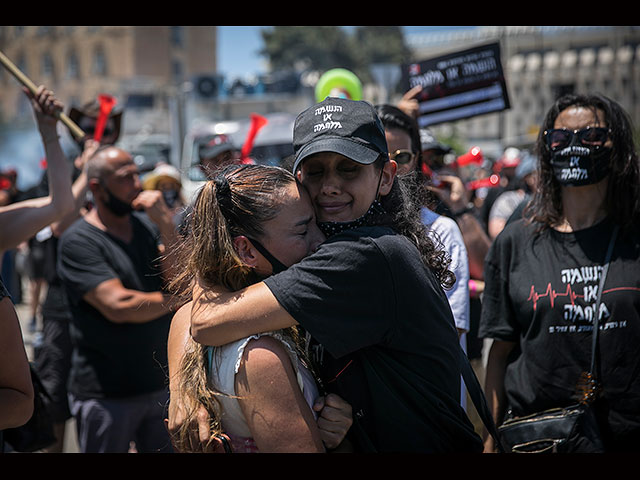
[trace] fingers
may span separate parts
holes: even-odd
[[[46,89],[43,85],[39,85],[34,93],[24,87],[23,89],[32,102],[33,107],[36,113],[56,117],[58,113],[62,111],[63,105],[55,96],[53,91]]]
[[[314,405],[314,410],[318,411],[320,407],[320,414],[317,423],[322,440],[326,447],[330,449],[335,448],[342,442],[353,422],[351,405],[340,397],[334,394],[328,394],[325,398],[318,399]]]
[[[199,443],[206,444],[209,440],[211,436],[210,427],[210,416],[205,407],[201,405],[198,409],[197,413],[198,433],[198,437]]]
[[[402,96],[402,100],[406,101],[415,99],[416,96],[421,92],[423,88],[422,85],[418,84],[409,90]]]
[[[164,203],[161,192],[156,190],[143,190],[132,202],[132,207],[137,210],[143,209],[147,210],[155,206],[159,206],[158,202],[162,201]]]
[[[81,154],[77,159],[76,164],[76,168],[81,169],[88,164],[88,162],[92,157],[98,149],[100,147],[100,143],[94,140],[89,138],[84,142],[84,146],[83,150]]]

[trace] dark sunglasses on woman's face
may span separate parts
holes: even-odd
[[[414,155],[410,150],[396,150],[395,152],[389,155],[390,159],[395,161],[399,164],[404,164],[408,163],[413,159]]]
[[[545,139],[548,147],[553,151],[561,150],[573,144],[575,137],[578,141],[578,145],[591,148],[603,146],[609,137],[610,129],[601,127],[585,127],[587,128],[572,131],[567,129],[552,129],[544,132]]]

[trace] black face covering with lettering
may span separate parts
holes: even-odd
[[[610,170],[611,155],[612,149],[609,147],[602,147],[595,149],[576,145],[572,145],[551,154],[551,161],[550,161],[553,171],[555,177],[561,185],[568,186],[579,186],[592,185],[601,181],[609,174]]]

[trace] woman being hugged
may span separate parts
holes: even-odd
[[[313,359],[326,389],[343,397],[353,407],[354,421],[348,436],[356,452],[465,452],[482,450],[481,440],[459,404],[461,353],[453,317],[442,286],[450,287],[455,278],[448,268],[448,256],[431,241],[419,216],[420,204],[410,205],[404,186],[396,178],[396,163],[390,160],[383,126],[373,107],[365,102],[330,97],[299,114],[294,127],[294,173],[308,191],[321,229],[329,238],[314,253],[286,270],[236,292],[196,284],[191,311],[191,333],[198,343],[216,345],[259,332],[299,325],[312,336]]]
[[[639,450],[640,444],[640,360],[637,353],[640,336],[640,168],[632,137],[631,121],[619,104],[601,95],[569,95],[558,99],[546,115],[537,144],[539,163],[539,186],[525,212],[525,219],[508,226],[495,240],[485,263],[486,285],[479,336],[493,339],[488,361],[485,390],[497,425],[506,417],[519,417],[549,409],[570,406],[580,401],[581,375],[590,369],[595,315],[599,318],[597,361],[598,396],[594,404],[605,451]],[[600,288],[599,283],[612,233],[618,230],[604,286]],[[602,296],[599,311],[595,312],[598,293]],[[486,449],[494,448],[490,438]]]
[[[171,396],[169,422],[175,447],[182,452],[202,451],[201,439],[206,446],[224,432],[231,440],[233,452],[323,452],[324,448],[312,407],[318,396],[318,390],[294,328],[248,337],[217,347],[204,347],[192,341],[188,334],[190,305],[186,304],[176,314],[172,323],[168,344]],[[237,290],[283,269],[312,252],[324,238],[316,225],[314,213],[307,194],[289,172],[277,167],[247,165],[227,167],[206,183],[198,194],[190,220],[190,229],[183,248],[185,258],[183,272],[173,282],[174,287],[189,285],[196,277],[205,285]],[[191,420],[204,413],[210,418],[202,432],[188,430]],[[174,429],[175,423],[183,419],[188,420]]]

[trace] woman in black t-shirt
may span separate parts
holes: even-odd
[[[316,252],[290,268],[239,292],[203,291],[199,286],[194,289],[191,329],[195,341],[216,346],[253,333],[300,325],[315,339],[311,350],[326,389],[337,393],[352,405],[355,421],[349,436],[356,452],[445,452],[482,451],[481,441],[459,403],[460,381],[460,349],[454,322],[442,285],[449,286],[454,282],[445,252],[437,250],[427,235],[416,210],[412,210],[396,177],[396,163],[389,160],[384,129],[372,106],[366,102],[329,98],[299,114],[294,128],[295,172],[310,194],[320,226],[329,238]]]
[[[480,336],[493,339],[487,366],[485,390],[498,425],[508,415],[516,417],[577,403],[579,378],[590,366],[594,311],[602,266],[611,234],[616,225],[620,228],[603,291],[600,311],[599,350],[601,394],[595,404],[607,451],[638,450],[640,446],[640,357],[636,354],[640,336],[640,237],[640,179],[638,158],[633,145],[631,123],[618,103],[599,95],[570,95],[558,99],[546,115],[537,144],[539,160],[539,185],[523,219],[509,225],[496,239],[486,260],[484,294]],[[494,448],[490,438],[484,449]]]

